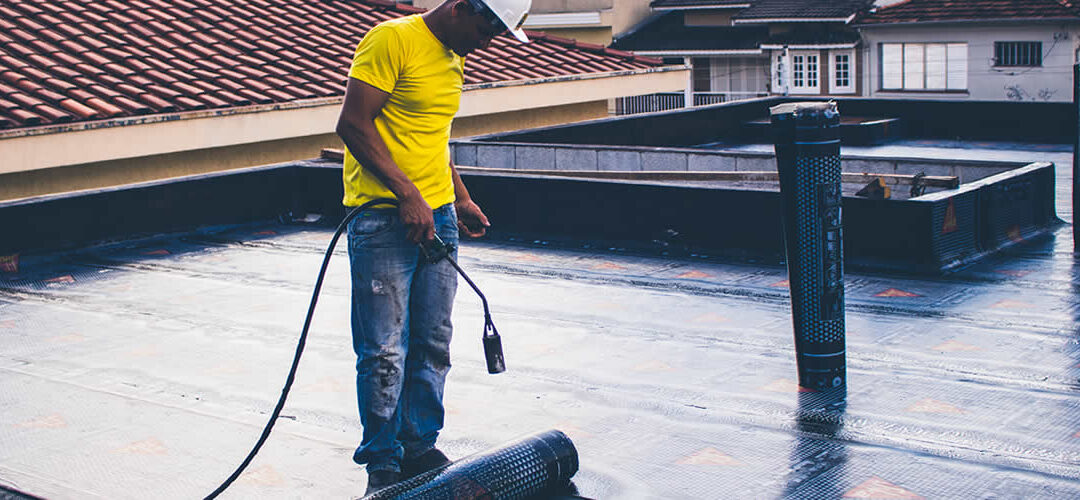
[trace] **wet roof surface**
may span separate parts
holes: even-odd
[[[1080,497],[1080,268],[1073,258],[1071,225],[947,277],[848,273],[846,281],[849,390],[846,408],[821,411],[818,395],[798,393],[785,269],[780,263],[638,255],[606,247],[553,248],[542,241],[466,242],[459,261],[486,293],[503,341],[509,371],[493,376],[486,373],[479,339],[483,322],[479,300],[463,285],[458,289],[452,368],[447,388],[448,419],[440,444],[453,459],[547,427],[561,429],[573,439],[581,455],[581,469],[574,481],[582,496],[594,498],[714,498],[718,496],[816,498]],[[23,258],[18,271],[0,277],[0,483],[49,498],[188,498],[204,496],[232,471],[255,441],[284,381],[321,257],[333,231],[316,225],[267,222],[170,234]],[[245,476],[225,495],[231,498],[345,498],[362,494],[367,476],[349,460],[360,434],[353,387],[354,360],[349,339],[347,260],[341,247],[332,265],[293,392],[274,433]],[[1059,163],[1058,206],[1069,194],[1068,163]]]

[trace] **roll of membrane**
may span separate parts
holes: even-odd
[[[411,500],[526,499],[556,493],[566,488],[579,467],[577,451],[569,438],[559,430],[547,430],[470,456],[368,495],[363,500],[382,500],[386,499]]]
[[[783,104],[770,108],[780,186],[784,233],[795,338],[795,349],[800,387],[822,391],[846,386],[845,321],[842,234],[842,211],[839,115],[835,102],[798,102]]]

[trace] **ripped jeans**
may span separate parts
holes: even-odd
[[[445,259],[435,264],[427,263],[418,247],[406,240],[406,231],[396,209],[367,211],[356,218],[347,226],[352,285],[352,340],[357,359],[357,397],[363,432],[362,441],[352,457],[357,464],[367,464],[367,470],[400,470],[402,460],[415,457],[433,448],[444,421],[443,393],[446,376],[450,368],[451,312],[457,284],[456,271]],[[456,247],[458,240],[457,218],[453,203],[434,209],[435,230],[443,241]]]

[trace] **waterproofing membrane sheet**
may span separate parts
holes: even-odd
[[[555,249],[543,242],[464,242],[459,261],[488,296],[505,347],[507,373],[487,375],[480,342],[483,320],[480,301],[462,284],[455,299],[453,361],[446,391],[447,421],[439,446],[455,459],[549,427],[566,432],[579,451],[581,468],[572,482],[588,498],[1080,498],[1080,265],[1073,262],[1070,227],[946,277],[846,275],[849,396],[845,404],[797,388],[786,271],[782,263],[636,255],[603,246]],[[285,379],[330,228],[266,222],[130,240],[60,253],[24,257],[0,275],[0,485],[46,498],[202,498],[230,473],[254,443]],[[367,474],[349,460],[361,432],[355,408],[354,361],[349,335],[347,259],[341,247],[332,261],[293,392],[272,437],[225,498],[352,498],[363,494]]]

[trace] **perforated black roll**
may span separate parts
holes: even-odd
[[[578,469],[578,456],[574,445],[565,434],[557,430],[550,430],[523,438],[496,448],[467,457],[446,466],[389,487],[367,496],[364,500],[401,499],[419,500],[518,499],[536,498],[565,488]]]
[[[843,386],[846,380],[842,230],[842,209],[839,116],[835,103],[789,103],[773,107],[771,116],[781,193],[784,233],[792,306],[796,353],[800,385],[809,389],[822,390]]]

